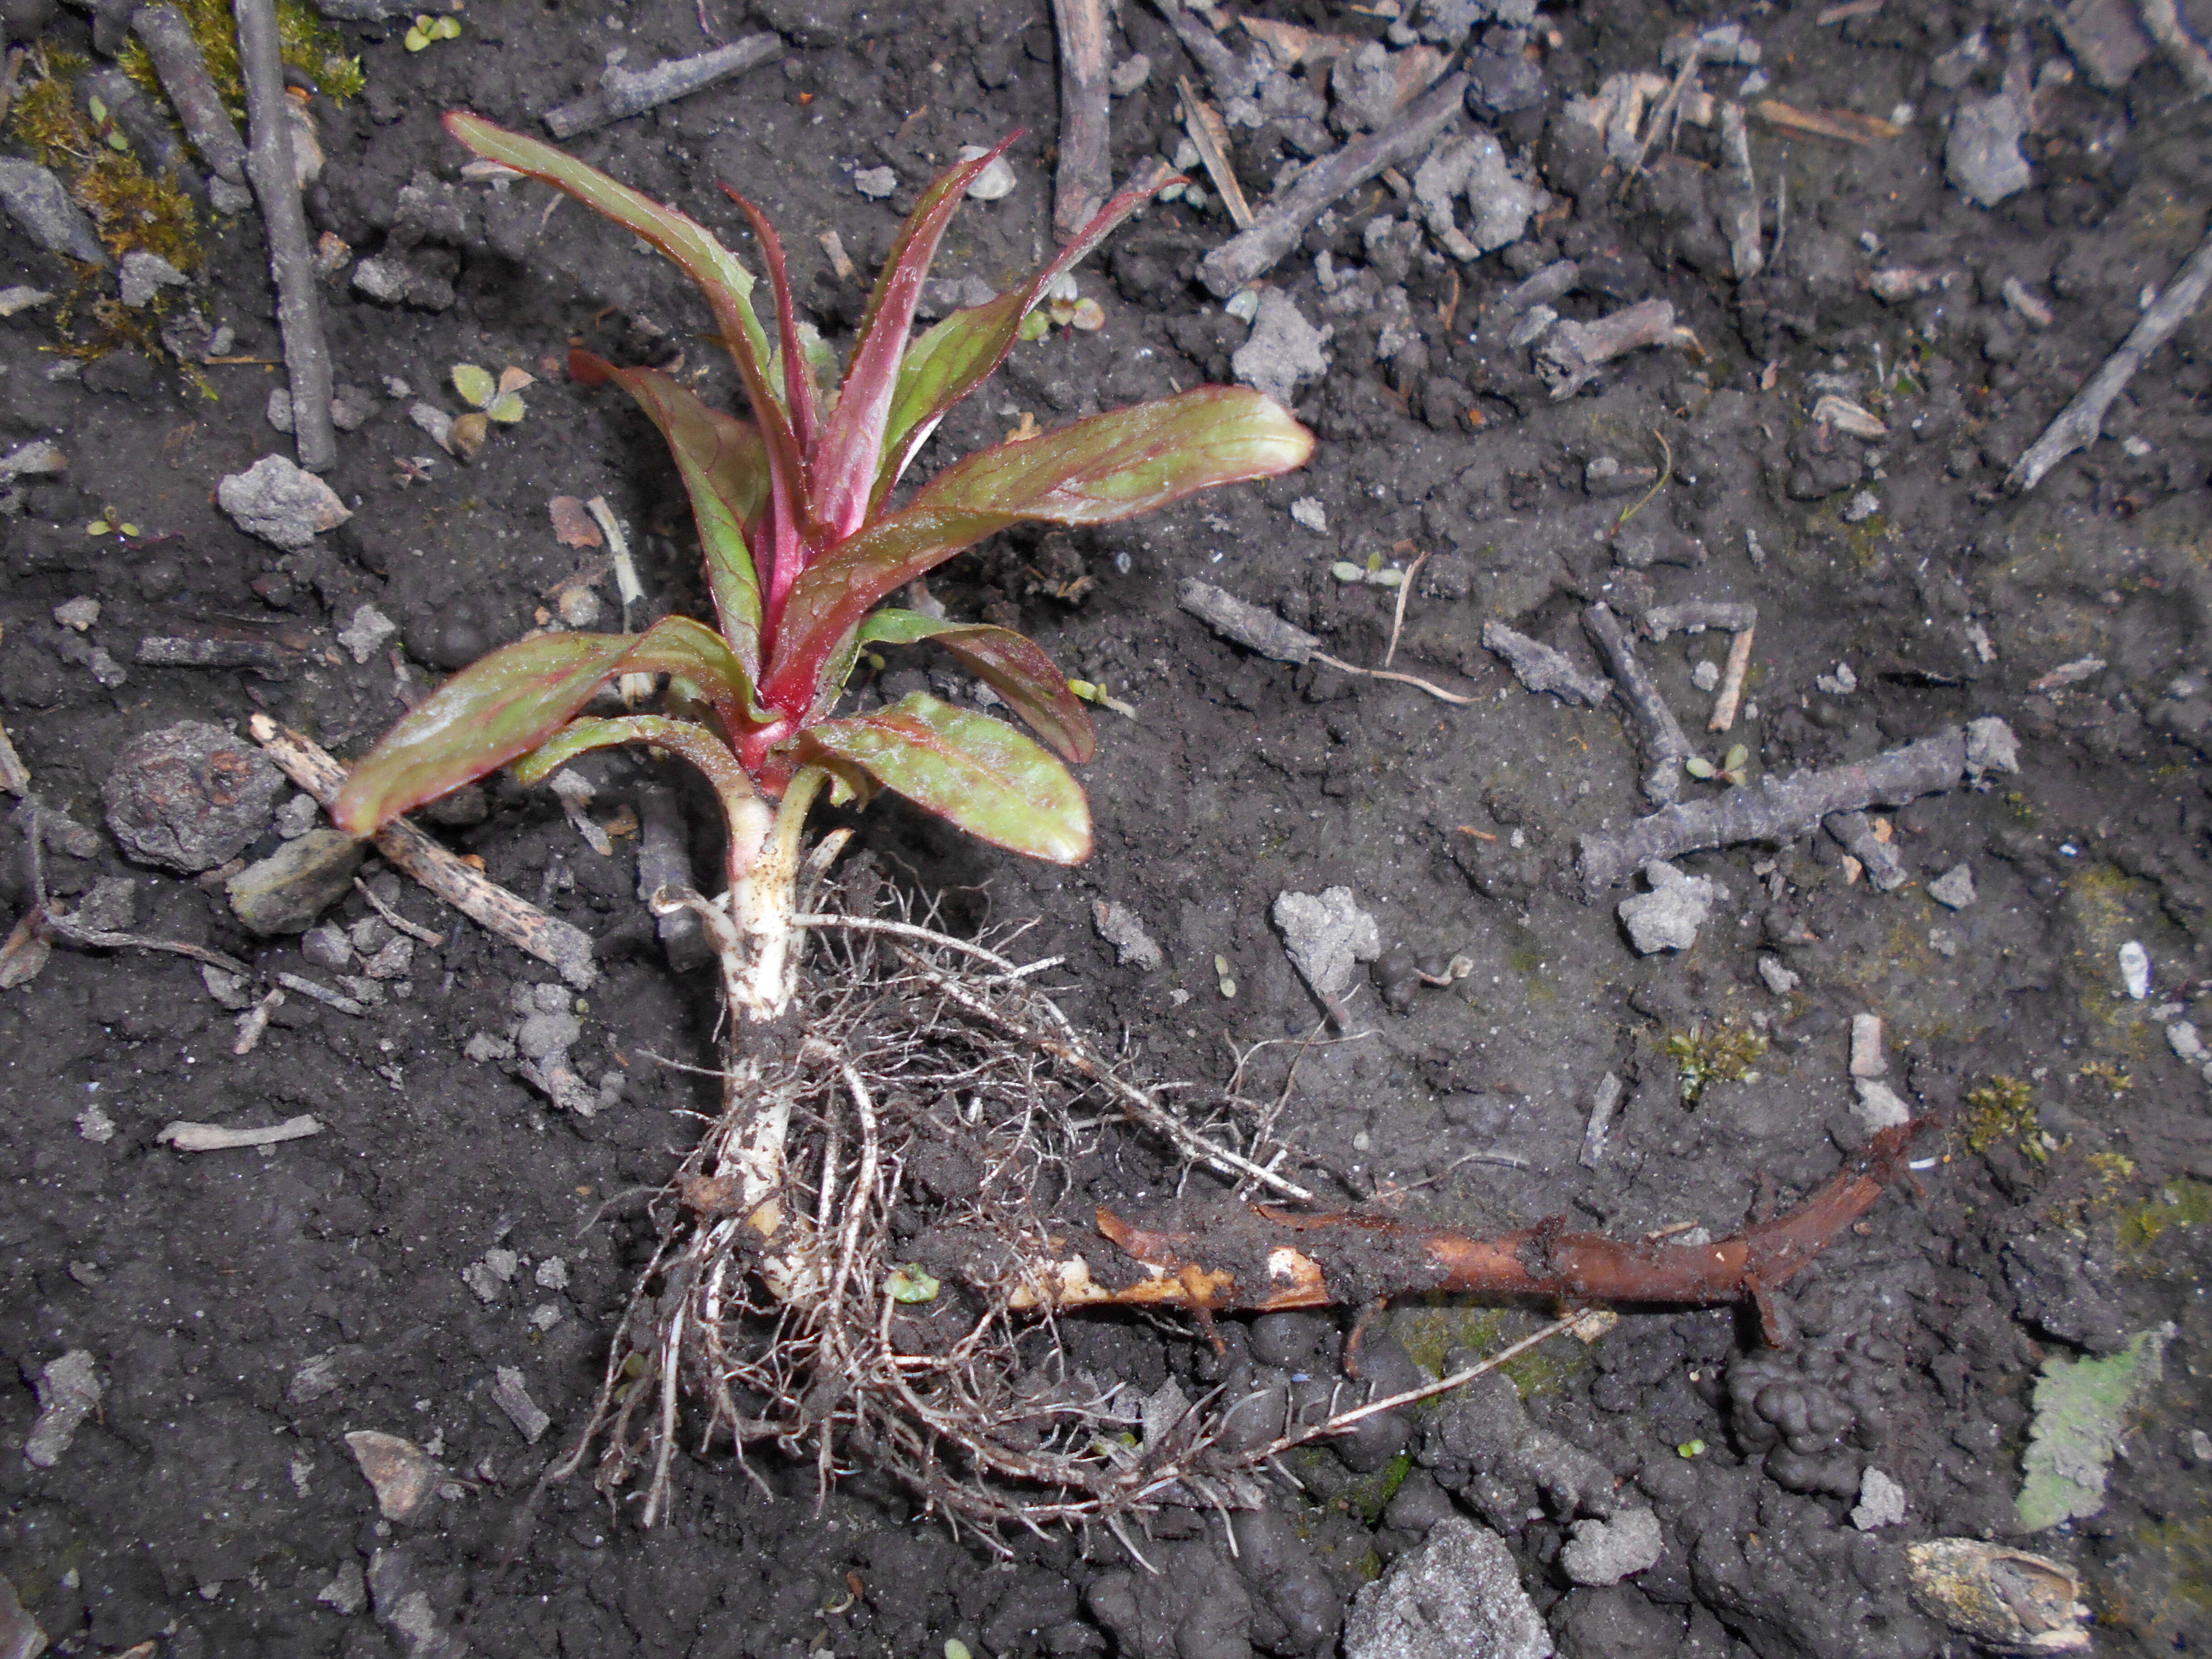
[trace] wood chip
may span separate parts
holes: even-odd
[[[1765,100],[1754,106],[1753,112],[1770,125],[1797,134],[1860,146],[1899,137],[1905,129],[1887,120],[1848,111],[1804,110],[1778,100]]]
[[[185,1153],[264,1146],[321,1133],[323,1126],[311,1115],[301,1115],[275,1125],[255,1128],[232,1128],[183,1121],[170,1122],[157,1133],[155,1139]]]
[[[1239,231],[1250,228],[1255,217],[1229,159],[1230,141],[1226,127],[1219,114],[1195,94],[1187,76],[1177,81],[1183,105],[1185,128]]]

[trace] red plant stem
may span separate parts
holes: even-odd
[[[1108,1299],[1206,1311],[1262,1311],[1325,1306],[1431,1291],[1571,1300],[1707,1304],[1754,1301],[1766,1316],[1765,1295],[1796,1275],[1842,1231],[1865,1213],[1902,1170],[1907,1145],[1918,1124],[1883,1130],[1863,1155],[1787,1215],[1754,1224],[1728,1238],[1700,1244],[1626,1240],[1566,1231],[1554,1220],[1486,1240],[1449,1231],[1407,1227],[1364,1214],[1293,1214],[1262,1206],[1231,1214],[1200,1231],[1170,1233],[1138,1229],[1102,1208],[1099,1231],[1137,1260],[1160,1272]],[[1202,1265],[1210,1258],[1225,1263],[1266,1262],[1261,1274]]]

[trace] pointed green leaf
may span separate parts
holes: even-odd
[[[811,727],[806,737],[829,757],[860,768],[887,787],[985,841],[1046,861],[1072,865],[1086,860],[1091,850],[1091,817],[1083,790],[1060,763],[1015,728],[976,711],[963,710],[916,691],[887,709]]]
[[[365,838],[406,811],[484,775],[536,746],[583,706],[638,641],[625,635],[565,633],[529,638],[495,651],[455,675],[397,723],[354,770],[331,807],[332,821],[349,835]]]
[[[814,701],[820,670],[869,610],[891,592],[988,535],[1028,519],[1074,526],[1106,523],[1151,511],[1205,488],[1285,472],[1306,462],[1314,436],[1273,400],[1249,389],[1215,386],[1102,414],[1019,443],[1002,445],[974,455],[937,475],[903,511],[880,519],[805,570],[788,594],[762,695],[769,706],[799,714]]]
[[[803,462],[781,398],[767,375],[769,344],[749,298],[755,279],[708,230],[687,216],[660,204],[556,148],[469,114],[453,111],[444,118],[448,131],[477,155],[540,178],[636,234],[679,264],[706,295],[763,428],[773,478],[780,477],[795,508],[805,486]]]
[[[451,372],[451,380],[455,390],[464,399],[475,407],[483,408],[491,402],[496,394],[497,382],[490,373],[478,365],[462,363],[454,366]]]
[[[858,643],[901,645],[932,641],[952,653],[1016,709],[1051,749],[1066,760],[1079,763],[1091,762],[1096,750],[1095,730],[1086,709],[1044,651],[1027,637],[1004,628],[941,620],[902,609],[884,609],[871,613],[858,629]]]
[[[809,459],[811,483],[823,524],[834,536],[850,535],[866,517],[885,437],[885,427],[927,271],[947,225],[969,184],[1015,141],[1012,136],[984,154],[942,173],[933,180],[906,221],[871,296],[839,403]]]
[[[538,784],[575,756],[597,749],[635,743],[652,744],[675,753],[702,772],[726,806],[758,797],[730,750],[704,726],[659,715],[638,715],[606,719],[586,716],[573,720],[534,750],[517,760],[512,770],[523,784]]]
[[[332,808],[332,821],[349,834],[366,837],[397,816],[473,781],[536,748],[586,703],[600,687],[622,672],[665,672],[684,677],[703,690],[725,722],[734,727],[757,714],[749,674],[721,637],[692,619],[671,616],[641,635],[565,633],[538,635],[496,650],[455,675],[394,726],[354,771]]]
[[[980,306],[953,313],[915,339],[907,349],[887,410],[872,499],[880,504],[943,415],[994,373],[1011,349],[1024,325],[1051,286],[1149,198],[1152,190],[1134,190],[1117,194],[1079,233],[1026,283]]]
[[[753,678],[758,672],[761,604],[757,571],[743,529],[764,501],[769,485],[765,451],[756,427],[710,408],[689,389],[659,370],[616,368],[585,351],[570,354],[571,376],[587,385],[611,379],[631,394],[670,444],[691,501],[717,613],[722,629]]]

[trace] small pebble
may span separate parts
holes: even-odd
[[[2146,948],[2138,941],[2130,940],[2122,945],[2117,954],[2124,989],[2130,999],[2140,1001],[2148,997],[2151,981],[2151,962]]]
[[[88,597],[77,597],[55,606],[52,612],[55,623],[79,632],[86,631],[98,622],[101,611],[100,601]]]
[[[1710,692],[1717,688],[1721,677],[1721,670],[1718,665],[1709,659],[1702,659],[1693,666],[1691,676],[1693,685],[1700,691]]]
[[[1317,534],[1326,534],[1328,528],[1327,514],[1321,502],[1314,497],[1299,497],[1291,503],[1290,513],[1294,522]]]
[[[282,837],[289,841],[298,839],[314,828],[320,805],[311,796],[300,792],[295,794],[278,809],[275,817],[275,827]]]
[[[301,950],[307,961],[316,967],[334,973],[344,970],[351,963],[353,951],[343,932],[334,924],[325,923],[311,929],[302,936]]]
[[[1794,992],[1801,981],[1801,976],[1786,967],[1778,957],[1765,954],[1758,959],[1758,973],[1771,992],[1778,996],[1787,995]]]
[[[860,193],[872,200],[885,200],[897,191],[899,180],[896,171],[887,165],[855,172],[853,183]]]
[[[1973,903],[1978,895],[1971,866],[1961,861],[1929,884],[1928,890],[1930,896],[1953,911],[1961,909]]]
[[[1854,1079],[1869,1079],[1885,1076],[1887,1067],[1883,1048],[1883,1021],[1877,1014],[1863,1013],[1852,1016],[1850,1040],[1849,1073]]]

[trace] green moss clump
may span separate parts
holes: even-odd
[[[35,54],[31,67],[35,78],[20,96],[9,127],[38,161],[68,180],[73,197],[88,210],[103,245],[118,258],[131,252],[153,252],[186,273],[200,266],[204,258],[197,210],[174,179],[150,173],[133,150],[107,143],[112,129],[94,127],[76,104],[70,81],[88,63],[74,54],[54,52]]]
[[[2003,1139],[2020,1137],[2023,1151],[2041,1161],[2045,1155],[2039,1141],[2039,1123],[2033,1099],[2033,1088],[2025,1079],[2000,1073],[1966,1092],[1966,1109],[1960,1126],[1969,1149],[1978,1153]]]
[[[1668,1036],[1664,1049],[1679,1065],[1680,1096],[1685,1108],[1694,1108],[1713,1081],[1741,1082],[1753,1078],[1756,1062],[1766,1053],[1769,1044],[1765,1036],[1724,1023],[1709,1031],[1701,1024]]]
[[[2148,1201],[2121,1215],[2118,1237],[2123,1249],[2136,1255],[2148,1255],[2170,1229],[2194,1229],[2212,1225],[2212,1183],[2185,1177],[2170,1183]]]
[[[344,52],[344,38],[303,0],[276,0],[280,55],[283,63],[305,74],[321,94],[343,101],[359,94],[366,82],[359,58]],[[228,0],[171,0],[182,13],[222,96],[237,118],[244,119],[245,97],[233,15]],[[118,61],[126,73],[151,93],[161,96],[160,84],[149,56],[134,37]]]

